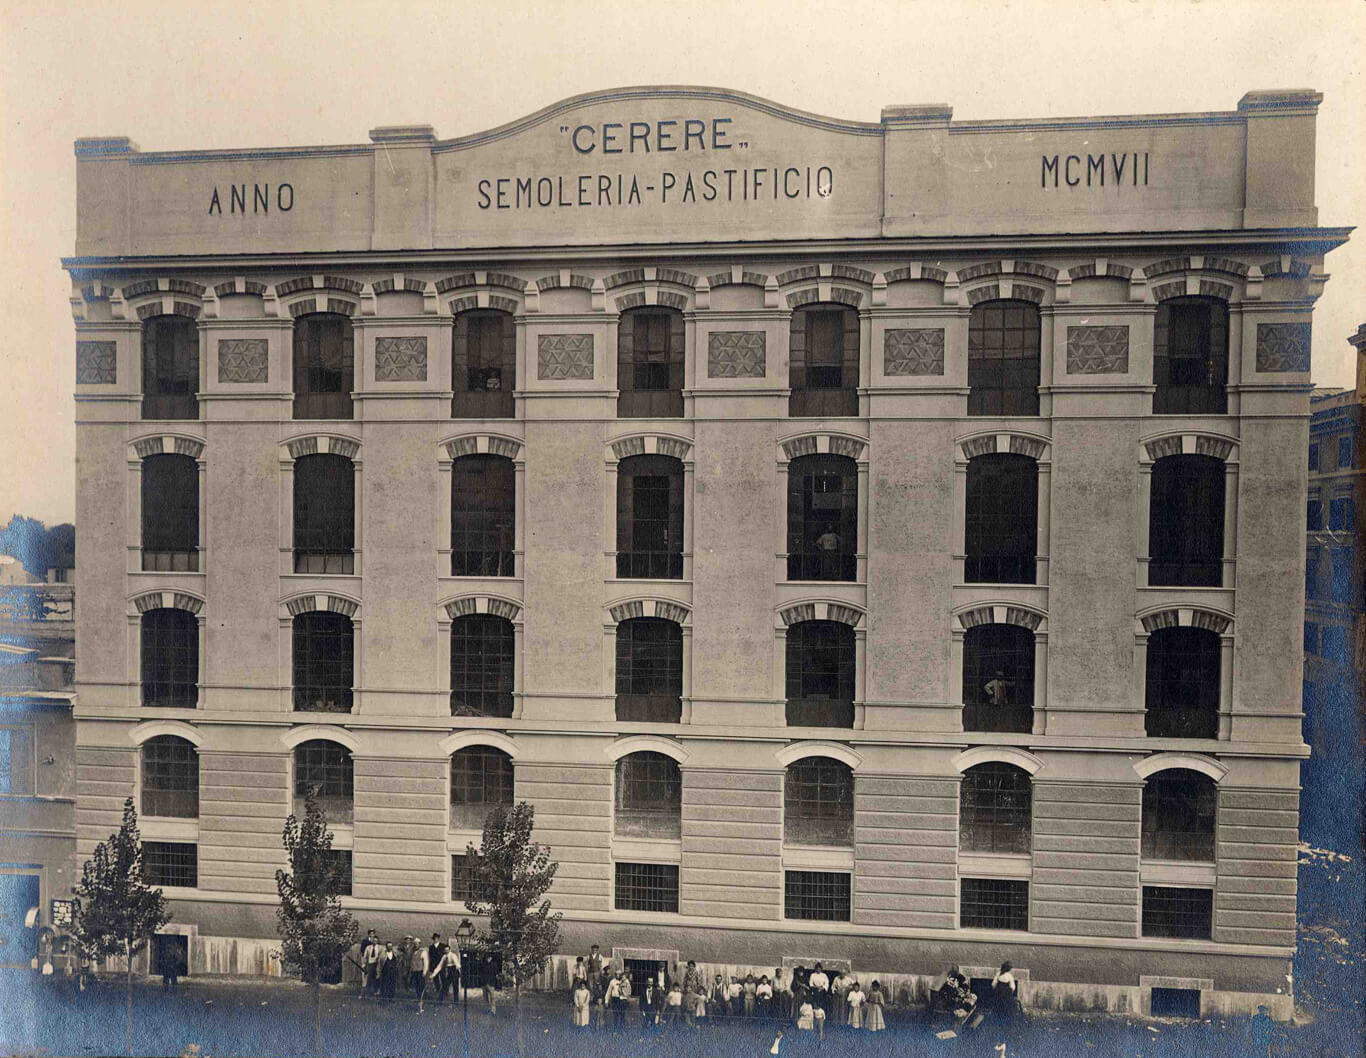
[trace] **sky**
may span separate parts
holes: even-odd
[[[0,311],[9,337],[0,347],[0,524],[16,511],[54,523],[74,517],[74,334],[61,258],[75,245],[73,140],[81,136],[125,135],[146,151],[368,142],[370,127],[429,123],[443,139],[492,127],[582,91],[638,84],[710,84],[742,90],[800,109],[853,120],[876,121],[884,105],[948,102],[956,120],[1231,110],[1247,90],[1309,87],[1326,95],[1318,117],[1317,198],[1321,226],[1354,225],[1366,220],[1366,75],[1366,5],[1359,0],[774,0],[490,3],[349,0],[170,4],[135,0],[0,1]],[[1366,318],[1366,237],[1364,231],[1326,260],[1331,278],[1314,316],[1314,379],[1321,385],[1352,385],[1352,354],[1346,339]]]

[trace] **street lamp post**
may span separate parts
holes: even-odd
[[[474,928],[469,919],[464,917],[455,931],[455,937],[460,960],[460,981],[462,993],[462,1005],[464,1053],[467,1058],[469,1055],[468,1012],[468,968],[466,954],[466,944],[474,934]]]

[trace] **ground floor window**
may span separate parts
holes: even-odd
[[[1144,886],[1142,900],[1142,935],[1146,937],[1160,937],[1198,939],[1210,939],[1212,934],[1212,890],[1204,889]]]
[[[337,895],[352,896],[352,851],[348,849],[334,849],[328,850],[328,856],[331,861],[337,881]]]
[[[197,845],[193,843],[184,843],[143,841],[143,876],[147,884],[154,886],[197,887]]]
[[[622,910],[665,912],[677,913],[679,909],[679,869],[677,865],[628,863],[617,862],[615,866],[615,909]]]
[[[785,871],[784,916],[789,919],[851,921],[851,875],[843,872]]]
[[[1029,885],[1028,881],[962,878],[960,885],[960,927],[965,928],[1028,931]]]
[[[473,894],[474,858],[465,854],[451,855],[451,901],[456,902],[464,902],[470,899]]]

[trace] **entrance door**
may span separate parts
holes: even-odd
[[[158,934],[153,937],[151,952],[151,974],[160,975],[166,967],[180,964],[180,975],[188,975],[189,960],[188,955],[188,936],[175,934]]]
[[[628,958],[623,960],[624,966],[630,978],[633,998],[638,998],[643,995],[646,982],[655,978],[660,964],[657,960],[635,959]]]
[[[36,874],[0,874],[0,965],[28,967],[37,950],[37,929],[25,927],[26,914],[40,904],[40,877]]]

